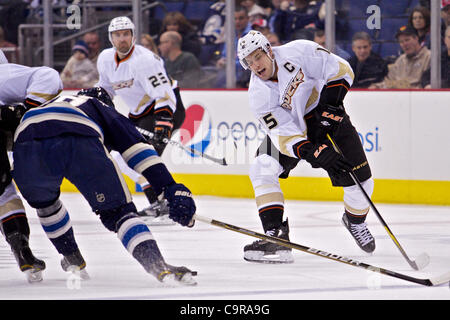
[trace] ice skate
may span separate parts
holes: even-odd
[[[34,282],[38,282],[43,281],[42,272],[46,267],[45,262],[41,260],[36,258],[33,254],[28,244],[28,240],[26,236],[17,232],[8,235],[7,240],[11,245],[11,249],[13,253],[21,271],[24,272],[27,278],[28,282],[32,283]]]
[[[366,252],[371,253],[375,250],[375,240],[368,229],[365,222],[357,224],[350,222],[345,212],[342,218],[342,222],[349,231],[355,240],[358,245],[362,250]]]
[[[61,266],[64,271],[73,273],[74,274],[79,275],[82,280],[86,280],[90,279],[90,277],[86,270],[86,263],[79,250],[78,250],[73,253],[69,255],[64,256],[62,260],[61,261]]]
[[[183,266],[178,267],[170,265],[161,260],[155,263],[154,263],[148,268],[148,272],[153,275],[161,282],[168,285],[173,286],[193,286],[198,283],[192,278],[197,275],[197,271],[193,271]]]
[[[265,240],[258,240],[249,245],[244,247],[244,258],[246,261],[264,263],[292,263],[294,260],[291,249]],[[265,235],[281,238],[279,239],[289,240],[289,229],[288,222],[286,219],[279,228],[268,230]]]
[[[176,223],[171,219],[169,217],[169,209],[168,202],[166,199],[158,200],[154,202],[148,207],[136,213],[144,220],[147,225],[155,226],[156,225],[173,225]]]

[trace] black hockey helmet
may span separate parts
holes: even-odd
[[[80,90],[77,94],[78,95],[84,95],[89,96],[95,98],[99,100],[105,104],[113,108],[115,108],[115,106],[111,98],[106,90],[100,87],[91,87],[93,88],[84,89]]]

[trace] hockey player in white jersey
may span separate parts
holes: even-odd
[[[342,222],[349,231],[360,248],[367,252],[374,252],[375,242],[365,223],[366,216],[369,210],[369,204],[348,173],[351,169],[359,179],[368,195],[372,195],[374,185],[369,165],[357,133],[344,109],[343,100],[353,81],[353,71],[347,62],[314,42],[303,40],[297,40],[281,46],[272,48],[267,40],[260,32],[252,31],[238,40],[238,56],[243,67],[252,71],[248,92],[250,109],[261,123],[267,135],[257,152],[255,160],[250,169],[250,177],[254,189],[258,211],[265,233],[288,240],[289,229],[287,219],[283,222],[284,206],[284,198],[278,179],[288,177],[290,171],[303,159],[310,163],[313,168],[324,168],[327,172],[334,187],[344,187],[344,211]],[[293,261],[292,250],[260,239],[244,248],[244,260],[258,262],[288,263]],[[335,150],[327,135],[329,134],[341,150],[345,158]]]
[[[185,115],[185,110],[180,97],[178,87],[166,74],[163,61],[155,54],[142,46],[135,44],[134,23],[128,17],[118,17],[111,20],[108,30],[110,41],[114,47],[102,51],[98,57],[97,66],[100,77],[96,86],[104,88],[113,98],[117,94],[126,104],[129,108],[129,117],[137,126],[154,133],[154,138],[150,141],[161,156],[167,144],[163,142],[172,135],[173,130],[177,129],[182,125]],[[163,199],[159,199],[149,184],[139,175],[130,171],[121,159],[115,153],[115,158],[124,172],[142,186],[151,206],[138,213],[143,216],[147,216],[147,222],[151,216],[157,216],[155,220],[171,222],[167,217],[167,202]]]
[[[0,193],[0,229],[11,247],[21,271],[25,272],[29,282],[42,281],[42,272],[45,268],[45,262],[34,257],[29,245],[29,239],[30,231],[24,207],[12,181],[11,169],[7,151],[11,151],[13,134],[22,116],[26,110],[39,105],[56,96],[62,89],[62,83],[58,73],[53,69],[46,67],[38,67],[32,68],[20,65],[4,63],[0,65]]]

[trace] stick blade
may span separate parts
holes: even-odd
[[[430,279],[430,283],[431,282],[433,286],[436,286],[448,283],[450,282],[450,272],[448,272],[440,276]]]

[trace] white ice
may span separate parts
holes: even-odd
[[[294,250],[295,263],[285,265],[275,265],[250,263],[243,260],[243,246],[257,239],[197,221],[192,230],[178,225],[150,227],[167,262],[174,265],[184,265],[198,272],[196,287],[166,287],[144,271],[122,246],[115,234],[106,230],[85,201],[79,194],[65,193],[61,198],[70,213],[76,238],[87,263],[87,270],[92,279],[83,281],[62,271],[60,264],[60,257],[44,233],[33,210],[26,205],[31,229],[31,246],[37,257],[44,259],[47,265],[42,282],[29,284],[19,270],[4,238],[0,237],[0,299],[127,299],[204,300],[255,300],[361,299],[413,299],[450,299],[450,286],[427,287]],[[450,207],[376,204],[379,211],[409,256],[413,258],[426,251],[431,258],[430,264],[423,270],[415,271],[410,268],[374,214],[370,213],[367,221],[370,229],[376,240],[377,248],[372,255],[366,254],[358,248],[340,221],[342,214],[342,204],[334,202],[307,202],[286,200],[286,211],[290,224],[290,237],[293,242],[340,255],[373,265],[418,278],[435,277],[450,271]],[[261,227],[253,199],[235,199],[197,196],[197,214],[260,232]],[[139,209],[147,204],[143,195],[134,195],[134,201]]]

